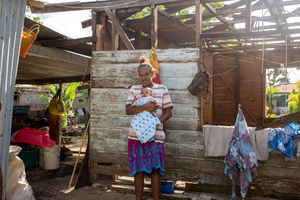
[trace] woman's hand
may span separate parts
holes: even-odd
[[[159,106],[158,104],[154,104],[153,102],[148,102],[146,105],[146,110],[152,114],[154,117],[155,115],[154,114]]]

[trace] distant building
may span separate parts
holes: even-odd
[[[289,98],[289,96],[290,94],[295,87],[296,89],[297,83],[285,83],[287,84],[276,85],[273,87],[277,87],[276,92],[275,90],[275,95],[279,95],[280,96],[276,99],[272,101],[273,107],[272,113],[278,115],[287,114],[288,112],[288,102],[285,101]],[[300,91],[295,91],[298,92]]]

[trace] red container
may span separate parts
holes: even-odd
[[[51,140],[50,139],[49,133],[47,131],[33,128],[25,127],[25,128],[18,130],[14,136],[12,138],[12,143],[25,143],[32,144],[37,146],[46,147],[51,147],[55,145],[55,141]]]

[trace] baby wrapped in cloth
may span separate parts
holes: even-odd
[[[131,125],[136,135],[139,139],[141,143],[144,143],[148,141],[155,135],[156,131],[156,126],[162,123],[160,121],[156,114],[152,115],[153,114],[145,110],[140,113],[134,115],[131,121]],[[138,106],[146,104],[149,102],[154,102],[154,99],[151,97],[142,97],[138,99],[131,105],[134,106]]]

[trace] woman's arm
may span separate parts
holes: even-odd
[[[157,107],[156,105],[152,104],[152,102],[147,102],[149,103],[139,106],[135,106],[127,105],[126,108],[126,114],[129,115],[134,115],[146,110],[147,110],[147,111],[152,113],[156,111]]]
[[[160,122],[163,123],[172,117],[172,110],[173,109],[169,108],[164,110],[164,114],[159,118]]]

